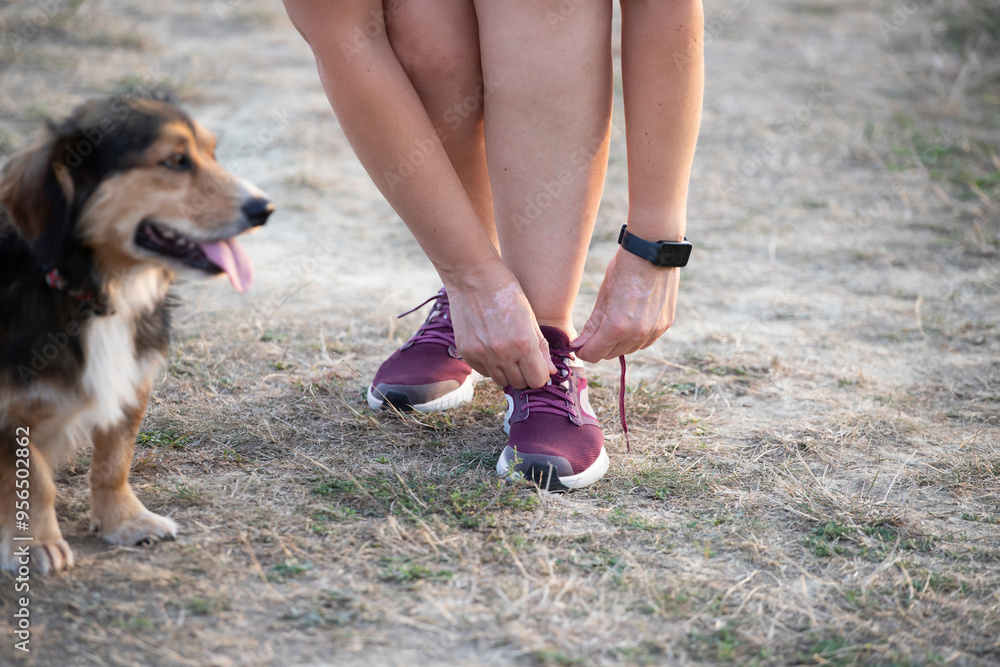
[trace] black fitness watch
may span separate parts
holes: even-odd
[[[685,237],[682,242],[671,242],[663,241],[653,242],[642,239],[628,232],[627,225],[623,225],[617,242],[627,251],[650,262],[656,266],[663,267],[683,267],[687,265],[692,251],[693,245]]]

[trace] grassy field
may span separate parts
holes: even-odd
[[[631,453],[617,425],[617,363],[593,366],[593,403],[605,427],[612,466],[604,481],[562,497],[499,482],[493,468],[504,443],[501,392],[483,384],[469,407],[441,415],[374,414],[365,405],[366,378],[419,324],[417,315],[395,323],[393,316],[437,290],[436,279],[350,152],[323,98],[307,51],[275,2],[107,3],[75,0],[64,5],[0,1],[0,152],[17,150],[41,120],[93,94],[140,89],[152,80],[176,88],[194,115],[219,134],[224,165],[255,149],[243,172],[266,188],[281,208],[264,231],[245,244],[260,269],[254,292],[237,301],[220,282],[181,284],[175,341],[140,436],[132,478],[140,499],[182,525],[177,541],[146,548],[115,548],[88,535],[87,449],[60,472],[58,514],[78,561],[74,571],[33,584],[33,652],[25,656],[12,648],[13,582],[0,578],[0,663],[30,665],[573,665],[644,664],[987,665],[1000,663],[1000,80],[995,66],[1000,27],[993,2],[707,1],[708,91],[688,226],[698,254],[684,274],[678,324],[658,345],[630,358],[627,400]],[[619,98],[608,180],[577,315],[586,318],[627,205]],[[388,249],[390,267],[374,273],[356,260],[374,239]],[[31,38],[24,37],[39,13],[52,11]],[[288,123],[270,124],[276,109]]]

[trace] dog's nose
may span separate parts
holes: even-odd
[[[274,204],[268,199],[261,197],[254,197],[245,202],[241,210],[251,225],[255,227],[264,225],[271,214],[275,209]]]

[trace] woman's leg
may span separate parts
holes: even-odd
[[[392,22],[393,11],[384,12],[381,0],[356,0],[349,2],[328,2],[324,0],[285,0],[286,11],[314,52],[323,88],[349,141],[370,176],[414,234],[426,254],[442,275],[460,274],[480,264],[498,260],[497,253],[483,227],[457,173],[443,147],[433,121],[390,44],[384,22]],[[400,2],[389,2],[389,10],[404,5]]]
[[[546,344],[515,275],[502,263],[488,224],[483,225],[445,148],[427,109],[393,49],[384,25],[404,4],[399,0],[388,0],[386,13],[380,0],[332,2],[325,0],[285,0],[286,11],[314,52],[322,84],[347,138],[370,176],[409,228],[439,273],[450,297],[457,348],[472,367],[502,385],[542,387],[555,369],[545,351]],[[445,22],[455,20],[455,13],[446,13]]]
[[[572,308],[577,295],[605,178],[612,102],[611,1],[603,0],[573,4],[552,0],[477,0],[483,73],[494,89],[485,102],[485,136],[499,238],[504,262],[516,276],[540,325],[556,326],[575,336],[571,318]]]
[[[494,245],[498,247],[483,135],[483,102],[492,87],[483,81],[480,60],[478,26],[473,0],[386,0],[384,4],[387,18],[386,25],[390,44],[419,96],[450,160],[484,228]]]

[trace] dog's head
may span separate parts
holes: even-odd
[[[235,288],[243,292],[252,281],[253,265],[234,237],[264,224],[275,207],[254,185],[227,172],[215,160],[215,137],[177,107],[162,99],[118,97],[85,102],[62,123],[50,123],[41,141],[11,158],[0,177],[0,204],[5,206],[13,223],[43,267],[57,267],[68,279],[87,284],[93,270],[105,275],[145,264],[204,274],[227,274]]]

